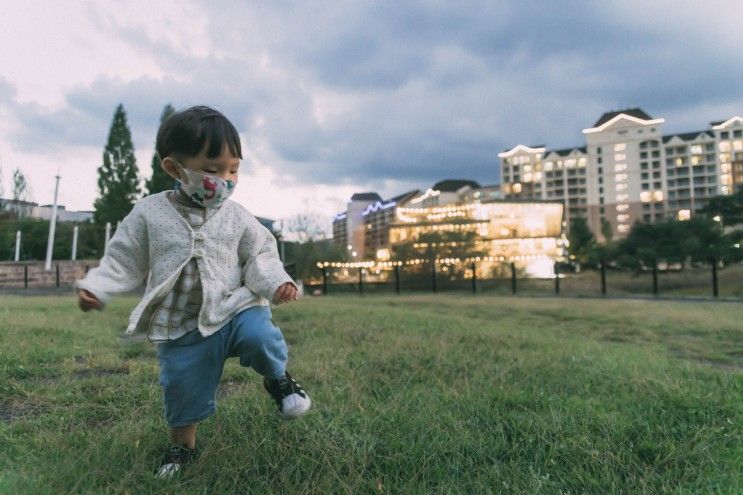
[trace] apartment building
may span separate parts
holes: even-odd
[[[704,208],[712,196],[730,194],[743,186],[743,118],[735,117],[723,122],[713,122],[707,130],[680,134],[662,135],[664,119],[652,117],[639,108],[604,113],[591,127],[583,130],[586,146],[550,151],[543,146],[519,145],[500,153],[503,196],[507,199],[541,199],[562,201],[565,205],[566,224],[576,217],[585,217],[594,233],[600,238],[610,229],[612,236],[624,236],[635,221],[656,222],[668,217],[687,219],[695,212]]]

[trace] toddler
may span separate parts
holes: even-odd
[[[229,120],[219,112],[208,107],[199,106],[177,112],[162,124],[157,134],[156,149],[165,171],[176,180],[174,189],[142,198],[123,220],[112,237],[98,267],[76,282],[80,308],[102,310],[112,295],[134,289],[147,280],[145,294],[130,315],[127,333],[143,332],[156,344],[164,399],[164,415],[170,427],[171,446],[156,472],[158,477],[169,478],[192,459],[196,451],[196,424],[215,412],[217,390],[226,357],[238,357],[242,366],[251,367],[262,375],[265,389],[274,399],[283,418],[293,419],[307,412],[311,404],[309,396],[286,370],[287,346],[279,329],[272,324],[269,302],[279,304],[298,299],[298,289],[284,269],[278,255],[274,235],[242,206],[228,199],[238,182],[238,169],[242,155],[239,135]]]

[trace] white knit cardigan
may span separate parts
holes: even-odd
[[[89,271],[84,279],[76,281],[75,287],[92,293],[105,305],[113,294],[129,291],[137,287],[147,278],[145,295],[131,313],[126,333],[147,332],[152,313],[161,299],[172,289],[185,265],[192,257],[196,258],[203,289],[203,302],[198,318],[198,326],[202,335],[207,336],[215,332],[232,319],[238,312],[255,305],[268,305],[277,289],[283,284],[292,280],[284,269],[276,248],[276,241],[271,232],[243,207],[228,199],[196,233],[168,199],[167,191],[146,197],[137,202],[131,212],[121,223],[112,237],[98,267]]]

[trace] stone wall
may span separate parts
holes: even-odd
[[[99,260],[82,260],[76,261],[61,260],[53,261],[50,271],[44,271],[44,261],[6,262],[0,262],[0,288],[46,287],[69,286],[77,279],[83,278],[87,270],[98,265]],[[59,276],[57,281],[57,272]]]

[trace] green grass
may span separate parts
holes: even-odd
[[[116,300],[104,314],[81,314],[69,297],[0,297],[0,493],[732,493],[743,493],[743,309],[735,304],[509,298],[464,295],[309,298],[274,310],[274,318],[290,345],[290,368],[314,398],[314,409],[299,421],[281,422],[254,372],[240,368],[233,358],[226,366],[217,414],[199,426],[200,457],[185,474],[168,482],[150,475],[168,442],[157,381],[157,364],[151,344],[120,339],[134,298]]]

